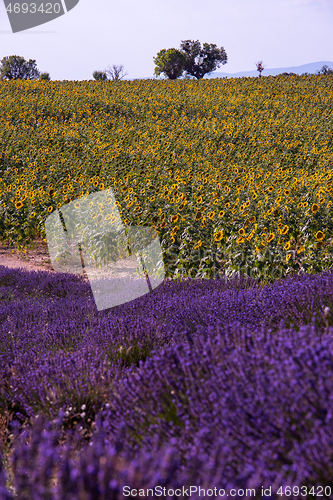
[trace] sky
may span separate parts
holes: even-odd
[[[12,33],[3,0],[0,0],[0,60],[5,56],[14,55],[36,60],[38,69],[43,72],[49,72],[52,80],[91,80],[94,70],[103,70],[114,64],[123,65],[127,74],[126,79],[141,78],[154,78],[154,58],[161,49],[179,48],[182,39],[198,40],[202,43],[212,43],[224,48],[228,56],[228,63],[215,70],[231,73],[256,69],[255,63],[262,60],[267,68],[296,66],[318,61],[333,61],[333,0],[232,0],[107,0],[81,0],[72,10],[48,23],[17,33]]]

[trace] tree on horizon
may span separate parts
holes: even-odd
[[[155,76],[159,76],[161,74],[165,74],[168,78],[172,80],[176,79],[181,76],[184,70],[186,59],[184,54],[180,51],[174,48],[170,48],[168,49],[163,49],[158,52],[157,56],[153,58],[154,62],[156,66],[154,72]]]
[[[226,64],[228,60],[227,54],[225,51],[224,47],[218,48],[216,44],[212,44],[204,43],[202,47],[199,40],[194,41],[192,40],[182,40],[180,48],[186,57],[185,70],[187,75],[193,76],[198,79],[202,79],[206,74],[210,74],[222,65]]]
[[[259,73],[259,77],[263,76],[261,74],[264,69],[265,69],[265,66],[263,65],[263,61],[260,61],[256,63],[257,70]]]
[[[13,80],[20,79],[31,80],[40,78],[40,73],[36,65],[36,60],[29,59],[27,62],[23,57],[15,55],[11,55],[3,58],[0,62],[0,80]]]

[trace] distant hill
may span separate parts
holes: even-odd
[[[284,72],[291,73],[295,73],[300,75],[303,73],[310,73],[314,74],[318,70],[319,70],[325,65],[333,69],[333,61],[322,61],[318,62],[314,62],[299,66],[288,67],[278,68],[265,68],[261,76],[275,76]],[[217,71],[205,76],[204,78],[218,78],[227,77],[231,78],[250,77],[258,76],[258,71],[255,69],[250,71],[244,71],[235,73],[217,72]],[[152,75],[151,77],[147,77],[135,78],[138,79],[155,79]],[[128,80],[135,80],[132,78]],[[162,77],[161,79],[166,79]]]
[[[303,73],[310,73],[314,74],[318,70],[320,70],[325,64],[333,70],[333,62],[327,61],[323,61],[319,62],[315,62],[306,64],[299,66],[288,67],[278,68],[265,68],[263,72],[262,71],[262,76],[275,76],[284,72],[291,73],[295,73],[300,75]],[[209,75],[205,75],[205,78],[215,78],[230,77],[234,78],[245,77],[251,77],[258,76],[258,72],[255,68],[254,70],[234,73],[218,72],[214,72]]]

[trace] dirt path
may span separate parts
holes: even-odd
[[[54,273],[58,272],[53,269],[46,244],[42,241],[35,241],[35,248],[20,253],[12,247],[0,246],[0,266],[5,266],[9,268],[23,268],[24,270],[41,271],[46,271]],[[118,265],[116,276],[120,278],[127,277],[132,277],[131,268],[133,273],[133,263],[125,263],[123,262],[120,270]],[[84,272],[83,276],[85,280],[89,280],[87,276]],[[96,278],[100,273],[100,271],[96,271]],[[135,270],[137,264],[135,262],[134,268]],[[169,276],[166,280],[172,280]],[[104,270],[101,274],[104,275]]]
[[[41,241],[35,241],[35,249],[28,250],[24,253],[20,253],[12,247],[4,246],[0,246],[0,265],[2,265],[11,268],[22,268],[25,270],[37,270],[56,272],[53,268],[50,260],[46,244]]]

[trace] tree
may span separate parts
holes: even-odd
[[[113,65],[111,69],[110,65],[106,71],[105,69],[105,72],[107,76],[110,80],[115,81],[121,80],[125,75],[126,77],[127,73],[123,73],[124,69],[123,65]]]
[[[44,81],[50,81],[50,74],[48,72],[44,72],[40,74],[39,79],[39,80]]]
[[[14,55],[3,58],[0,63],[0,78],[9,80],[16,79],[24,79],[29,80],[38,79],[40,75],[36,65],[36,61],[31,59],[27,61],[22,57]]]
[[[265,66],[263,66],[263,61],[260,61],[256,63],[257,70],[259,73],[259,77],[261,77],[261,74],[262,72],[265,68]]]
[[[326,65],[323,65],[321,69],[316,72],[316,75],[331,75],[333,74],[333,70]]]
[[[127,73],[123,73],[124,69],[123,65],[113,65],[111,69],[110,65],[107,70],[106,68],[104,71],[95,71],[93,74],[94,79],[98,81],[106,81],[110,80],[115,81],[121,80],[125,75],[126,77]]]
[[[219,48],[214,44],[204,43],[202,48],[200,41],[186,40],[181,41],[181,50],[185,56],[186,60],[184,68],[187,74],[199,79],[203,78],[205,74],[208,74],[214,71],[222,64],[226,64],[228,59],[225,51],[223,47]]]
[[[159,76],[161,74],[165,74],[168,78],[173,80],[176,79],[182,75],[186,61],[185,55],[180,51],[174,48],[164,49],[158,52],[157,56],[153,58],[156,67],[154,71],[155,76]]]
[[[102,71],[95,71],[93,74],[94,79],[98,81],[106,81],[108,79],[106,73]]]

